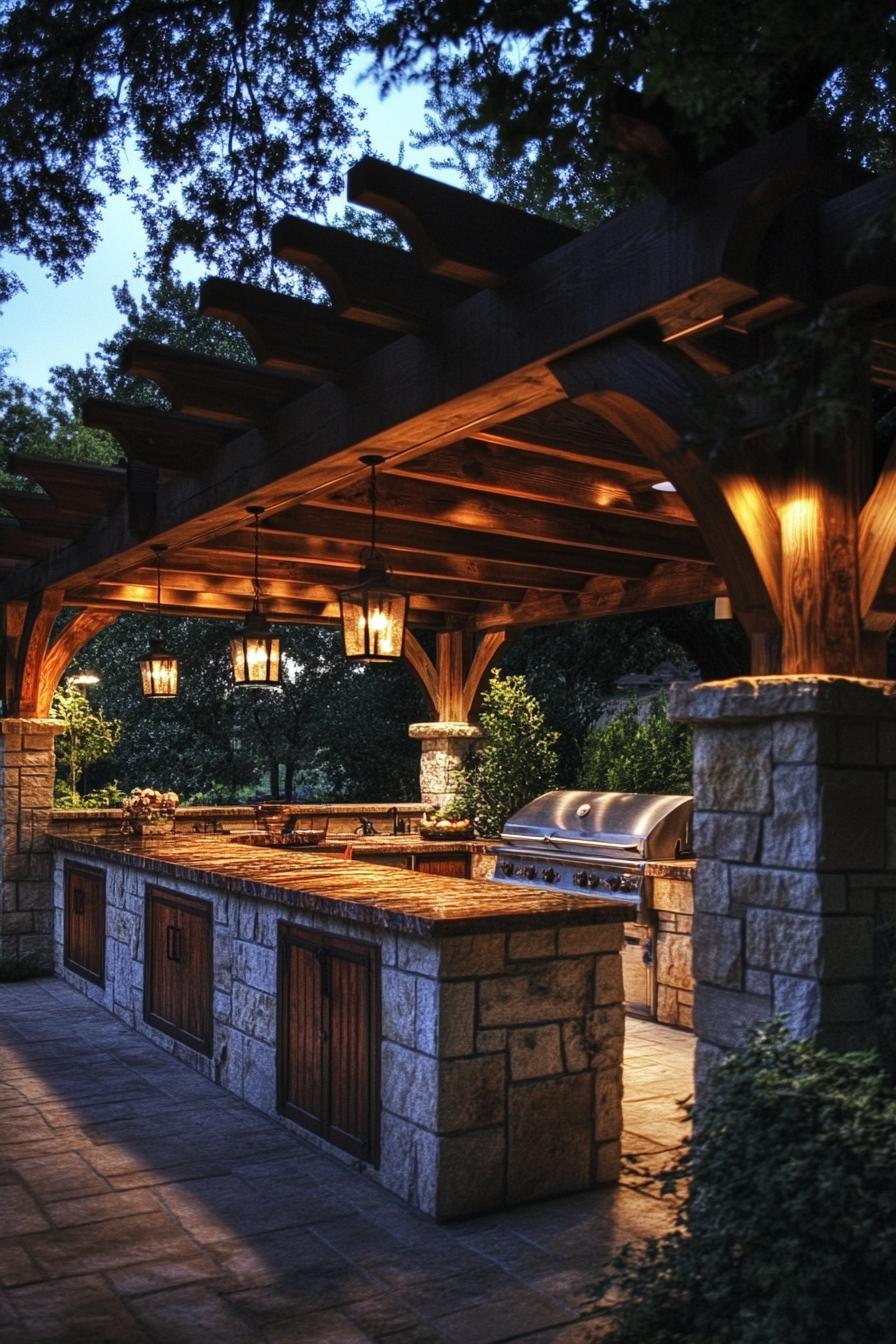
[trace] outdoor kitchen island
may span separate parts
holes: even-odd
[[[616,1179],[620,1154],[623,1023],[621,956],[623,921],[634,913],[622,902],[490,882],[430,876],[311,851],[246,846],[234,838],[191,835],[147,840],[91,841],[55,836],[56,966],[67,982],[227,1089],[360,1164],[375,1179],[432,1217],[451,1218],[578,1190]]]

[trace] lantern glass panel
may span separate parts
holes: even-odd
[[[231,640],[231,657],[234,679],[237,685],[271,686],[280,684],[280,640],[269,634],[244,631]]]
[[[177,696],[179,675],[178,660],[174,655],[159,649],[151,649],[139,662],[143,696],[149,698],[171,698]]]
[[[347,657],[372,662],[387,662],[402,658],[408,596],[380,585],[361,585],[356,589],[343,592],[340,597],[344,649]]]

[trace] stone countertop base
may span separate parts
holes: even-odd
[[[375,864],[349,863],[339,855],[299,849],[268,849],[243,846],[216,836],[163,837],[158,839],[95,841],[50,835],[50,847],[80,856],[116,863],[171,880],[195,882],[214,889],[338,917],[354,923],[391,929],[414,936],[438,938],[494,931],[617,923],[634,918],[634,908],[623,903],[507,884],[424,875]]]

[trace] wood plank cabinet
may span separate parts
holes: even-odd
[[[209,902],[157,887],[146,887],[146,950],[144,989],[144,1019],[152,1026],[203,1054],[211,1055],[212,1048],[212,906]]]
[[[64,872],[64,965],[85,979],[101,987],[105,986],[105,932],[106,914],[105,875],[102,870],[66,861]]]
[[[278,1109],[297,1124],[356,1157],[377,1166],[379,1157],[380,962],[378,947],[363,941],[322,934],[282,922],[279,927]]]
[[[465,851],[456,853],[442,853],[430,855],[415,854],[413,866],[415,872],[426,874],[465,879],[470,878],[471,862],[471,855]]]

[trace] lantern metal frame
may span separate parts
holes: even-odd
[[[254,519],[253,605],[243,624],[230,640],[231,665],[235,685],[256,688],[274,688],[281,686],[281,659],[279,638],[272,633],[270,624],[262,612],[260,602],[259,555],[259,519],[264,510],[261,506],[247,506],[246,510]]]
[[[357,586],[339,593],[341,631],[345,656],[350,661],[368,663],[395,663],[403,658],[409,596],[393,586],[384,559],[376,546],[377,510],[376,469],[385,460],[382,456],[369,454],[359,458],[363,464],[370,467],[371,545],[361,553],[361,565]]]
[[[147,699],[172,699],[177,696],[179,685],[179,663],[176,655],[166,649],[161,630],[161,557],[168,547],[162,544],[157,544],[150,547],[155,556],[156,564],[156,603],[157,635],[150,640],[148,650],[138,659],[143,697]]]

